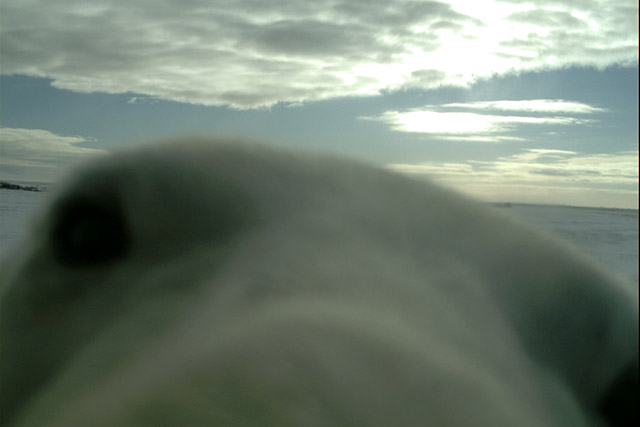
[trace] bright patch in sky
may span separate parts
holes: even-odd
[[[441,112],[424,110],[422,111],[411,111],[402,113],[393,111],[384,113],[378,120],[391,124],[394,130],[409,132],[418,132],[438,134],[446,134],[497,133],[507,131],[511,126],[519,124],[559,124],[566,125],[578,123],[579,119],[560,117],[545,117],[503,116],[458,112]]]
[[[405,111],[388,111],[377,117],[363,117],[363,119],[377,120],[386,124],[396,131],[432,134],[443,139],[452,139],[452,135],[460,135],[466,140],[493,141],[517,140],[521,138],[507,134],[521,125],[583,125],[594,123],[594,120],[578,117],[573,117],[565,114],[589,114],[606,110],[575,102],[569,102],[561,100],[540,99],[539,100],[503,101],[461,103],[451,103],[440,105],[428,105],[422,108]],[[502,115],[490,114],[493,112],[517,112],[521,115]],[[480,112],[466,112],[466,110],[477,110]],[[546,115],[550,113],[557,114],[552,116]],[[522,115],[527,112],[531,115]]]

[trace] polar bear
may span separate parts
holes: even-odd
[[[52,199],[24,243],[2,267],[1,323],[2,338],[0,422],[17,426],[262,425],[331,426],[527,426],[636,425],[638,388],[638,290],[601,271],[570,249],[480,205],[438,187],[352,161],[252,143],[205,139],[167,143],[120,152],[95,161],[73,174]]]

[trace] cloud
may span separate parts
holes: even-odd
[[[536,99],[534,100],[508,100],[494,101],[444,104],[443,107],[450,108],[458,108],[480,110],[508,111],[519,112],[548,113],[583,114],[589,114],[606,112],[609,110],[588,105],[583,103],[563,100],[545,99]]]
[[[416,176],[423,175],[476,197],[492,201],[530,202],[537,203],[542,200],[552,203],[591,206],[597,201],[604,206],[614,206],[632,208],[637,208],[638,200],[638,151],[630,151],[607,154],[589,154],[563,150],[545,149],[528,149],[516,154],[499,157],[492,161],[471,161],[456,163],[446,163],[426,162],[414,164],[389,164],[387,168]]]
[[[520,124],[530,124],[537,125],[546,124],[565,125],[587,123],[587,121],[573,118],[561,117],[544,117],[504,116],[458,112],[442,112],[422,110],[404,112],[392,111],[384,113],[376,119],[390,125],[393,130],[405,132],[414,132],[436,134],[489,134],[505,132]]]
[[[522,138],[508,134],[523,125],[558,125],[563,126],[574,125],[585,125],[595,123],[595,119],[574,116],[608,111],[582,103],[562,100],[539,99],[531,100],[507,101],[503,100],[484,102],[454,103],[435,105],[427,105],[421,108],[404,111],[387,111],[378,116],[361,117],[361,119],[378,121],[386,124],[396,131],[429,134],[436,138],[444,140],[494,142],[523,140]],[[519,113],[519,115],[495,114],[504,112]],[[466,110],[476,110],[471,113]],[[553,112],[553,116],[546,115]]]
[[[12,181],[12,180],[45,183],[54,183],[70,168],[79,162],[93,156],[104,153],[102,150],[83,145],[93,142],[85,138],[77,136],[60,136],[44,130],[12,128],[0,128],[0,132],[2,139],[2,154],[0,161],[3,180]]]
[[[469,85],[477,79],[503,73],[579,65],[606,67],[614,64],[633,65],[638,61],[637,2],[612,0],[548,2],[541,0],[526,3],[502,0],[452,0],[448,2],[411,0],[319,0],[311,2],[284,0],[269,2],[255,0],[174,2],[95,0],[4,0],[2,25],[3,73],[53,78],[53,86],[80,92],[127,93],[196,104],[227,105],[236,108],[266,107],[279,102],[295,103],[347,96],[371,95],[411,87],[428,89],[443,85]]]
[[[509,51],[515,57],[521,55],[542,57],[546,64],[571,63],[604,67],[612,61],[626,63],[622,58],[626,56],[630,47],[638,48],[638,5],[636,1],[626,0],[617,2],[604,0],[593,0],[586,2],[571,0],[560,1],[538,0],[534,4],[521,11],[517,11],[506,17],[506,20],[522,26],[523,33],[509,40],[500,41],[500,46],[505,49],[500,53],[509,56]],[[502,0],[509,3],[519,3],[515,0]],[[586,59],[586,55],[592,55],[592,61]],[[607,43],[615,38],[617,42]]]

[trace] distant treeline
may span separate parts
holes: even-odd
[[[0,182],[0,188],[3,189],[18,190],[38,192],[44,191],[47,189],[45,186],[37,185],[22,185],[1,181]]]

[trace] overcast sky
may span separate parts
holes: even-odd
[[[329,151],[368,161],[420,178],[424,175],[484,200],[638,208],[638,9],[636,0],[452,0],[448,1],[364,0],[126,0],[3,0],[1,4],[1,178],[8,181],[55,182],[74,162],[123,145],[184,134],[211,134],[237,136],[281,144]]]

